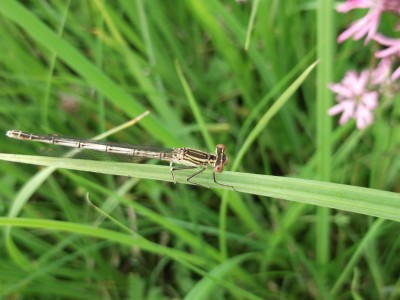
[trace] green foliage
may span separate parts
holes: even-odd
[[[400,199],[399,194],[400,147],[399,98],[379,110],[375,124],[363,131],[357,131],[352,123],[338,128],[325,111],[334,102],[325,84],[339,80],[348,68],[365,68],[365,52],[358,61],[354,53],[363,52],[361,43],[349,41],[335,53],[334,38],[352,19],[336,15],[332,1],[318,1],[316,6],[300,1],[236,1],[232,0],[136,1],[28,1],[0,0],[0,62],[0,130],[19,129],[26,131],[89,138],[119,126],[149,109],[151,113],[134,126],[114,134],[107,139],[124,143],[173,147],[188,146],[211,151],[217,142],[225,144],[231,161],[224,173],[216,175],[220,182],[235,186],[235,190],[213,184],[211,170],[200,174],[195,181],[210,188],[189,185],[186,180],[190,171],[178,172],[176,185],[172,184],[169,168],[152,162],[141,164],[33,156],[44,145],[11,140],[0,134],[1,160],[0,227],[4,233],[0,243],[0,299],[159,299],[183,298],[192,299],[347,299],[352,298],[395,299],[398,292]]]

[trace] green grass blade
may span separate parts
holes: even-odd
[[[375,220],[367,234],[365,235],[345,267],[341,273],[339,279],[338,277],[336,281],[331,290],[331,295],[336,295],[344,285],[347,279],[351,278],[351,274],[356,266],[357,262],[362,258],[363,253],[366,249],[370,240],[375,238],[379,235],[380,231],[379,231],[383,224],[385,220],[379,219]]]
[[[124,91],[94,64],[85,57],[75,48],[70,44],[61,38],[46,25],[34,16],[31,12],[16,1],[5,0],[0,2],[0,12],[12,20],[21,27],[36,41],[51,51],[89,82],[113,103],[130,116],[134,116],[139,114],[146,110],[145,107]],[[166,144],[179,144],[179,140],[176,135],[166,129],[162,124],[154,115],[151,115],[140,123],[142,126],[151,133]]]
[[[332,119],[326,114],[332,102],[332,96],[331,91],[327,88],[329,82],[332,82],[333,58],[334,41],[333,18],[333,1],[320,0],[318,3],[318,57],[321,61],[317,69],[317,108],[316,112],[317,126],[317,159],[318,165],[317,169],[318,175],[318,179],[326,181],[331,181],[331,158],[332,152],[331,148],[332,134]],[[317,215],[318,219],[316,226],[317,233],[316,250],[318,263],[324,266],[329,262],[330,250],[330,222],[329,218],[330,210],[320,208]]]
[[[178,62],[176,60],[175,66],[180,80],[191,108],[194,116],[208,148],[211,149],[215,147],[215,144],[208,130],[207,129],[205,122],[200,109],[191,91],[188,83],[185,78],[181,68]]]
[[[228,171],[218,175],[219,182],[234,186],[236,191],[281,199],[320,206],[344,210],[388,219],[400,222],[400,195],[396,193],[340,184],[300,179],[235,172]],[[169,167],[146,164],[141,164],[95,161],[76,159],[8,154],[0,154],[0,160],[2,160],[46,166],[92,172],[165,181],[172,181]],[[196,182],[202,185],[222,189],[233,190],[228,187],[217,185],[211,181],[211,172],[205,172],[196,176]],[[176,182],[187,184],[187,178],[194,170],[187,170],[176,173]]]
[[[313,69],[314,69],[318,62],[315,62],[304,71],[299,77],[278,99],[263,116],[252,131],[249,134],[243,145],[236,156],[234,161],[232,165],[232,170],[236,170],[238,167],[243,157],[253,143],[271,119],[272,117],[276,115],[283,106],[290,98],[308,76]]]
[[[248,50],[251,38],[251,34],[253,26],[254,26],[255,18],[256,15],[259,2],[259,0],[256,0],[253,2],[251,14],[249,21],[248,28],[247,26],[246,38],[244,48],[246,51]]]
[[[223,285],[225,283],[223,280],[225,276],[228,276],[237,269],[240,263],[256,255],[253,253],[249,253],[231,258],[225,261],[213,269],[201,280],[192,288],[186,296],[185,299],[195,300],[210,299],[210,297],[216,288],[221,284]],[[237,295],[241,295],[247,299],[262,299],[246,291],[239,289],[235,286],[228,285],[227,288]]]
[[[198,256],[163,246],[160,245],[147,240],[139,235],[125,234],[106,229],[80,224],[61,221],[18,218],[10,218],[0,217],[0,226],[9,226],[31,228],[39,228],[51,231],[60,231],[72,233],[99,238],[129,246],[135,246],[139,247],[143,250],[159,254],[160,255],[167,255],[173,258],[180,259],[193,264],[200,265],[207,263]]]

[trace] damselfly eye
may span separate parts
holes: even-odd
[[[222,152],[226,151],[225,150],[225,146],[222,144],[218,144],[216,145],[217,151],[218,153],[218,149],[221,149]]]
[[[221,173],[223,170],[223,165],[217,165],[216,167],[215,165],[214,172],[219,173]]]
[[[229,162],[229,157],[227,156],[225,156],[224,165],[228,164]]]

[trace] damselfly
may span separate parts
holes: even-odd
[[[6,136],[14,139],[39,142],[74,148],[78,148],[103,152],[132,157],[132,159],[142,158],[153,159],[170,162],[170,170],[174,183],[176,183],[174,172],[179,170],[188,169],[199,169],[187,178],[187,181],[199,185],[192,181],[193,178],[206,170],[208,166],[212,166],[213,170],[213,180],[216,184],[233,188],[232,186],[219,183],[216,179],[216,173],[221,173],[225,165],[229,161],[228,157],[225,153],[225,146],[221,144],[216,145],[216,149],[215,154],[202,151],[190,148],[175,148],[165,149],[146,147],[134,145],[129,145],[96,141],[76,138],[63,137],[55,135],[42,135],[29,133],[17,130],[11,130],[6,132]],[[174,163],[181,165],[180,167],[173,167]]]

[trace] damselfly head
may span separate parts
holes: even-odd
[[[229,162],[229,158],[228,157],[225,153],[225,146],[222,144],[218,144],[216,147],[216,156],[217,156],[214,167],[214,172],[219,173],[220,173],[223,171],[224,165],[228,163]]]

